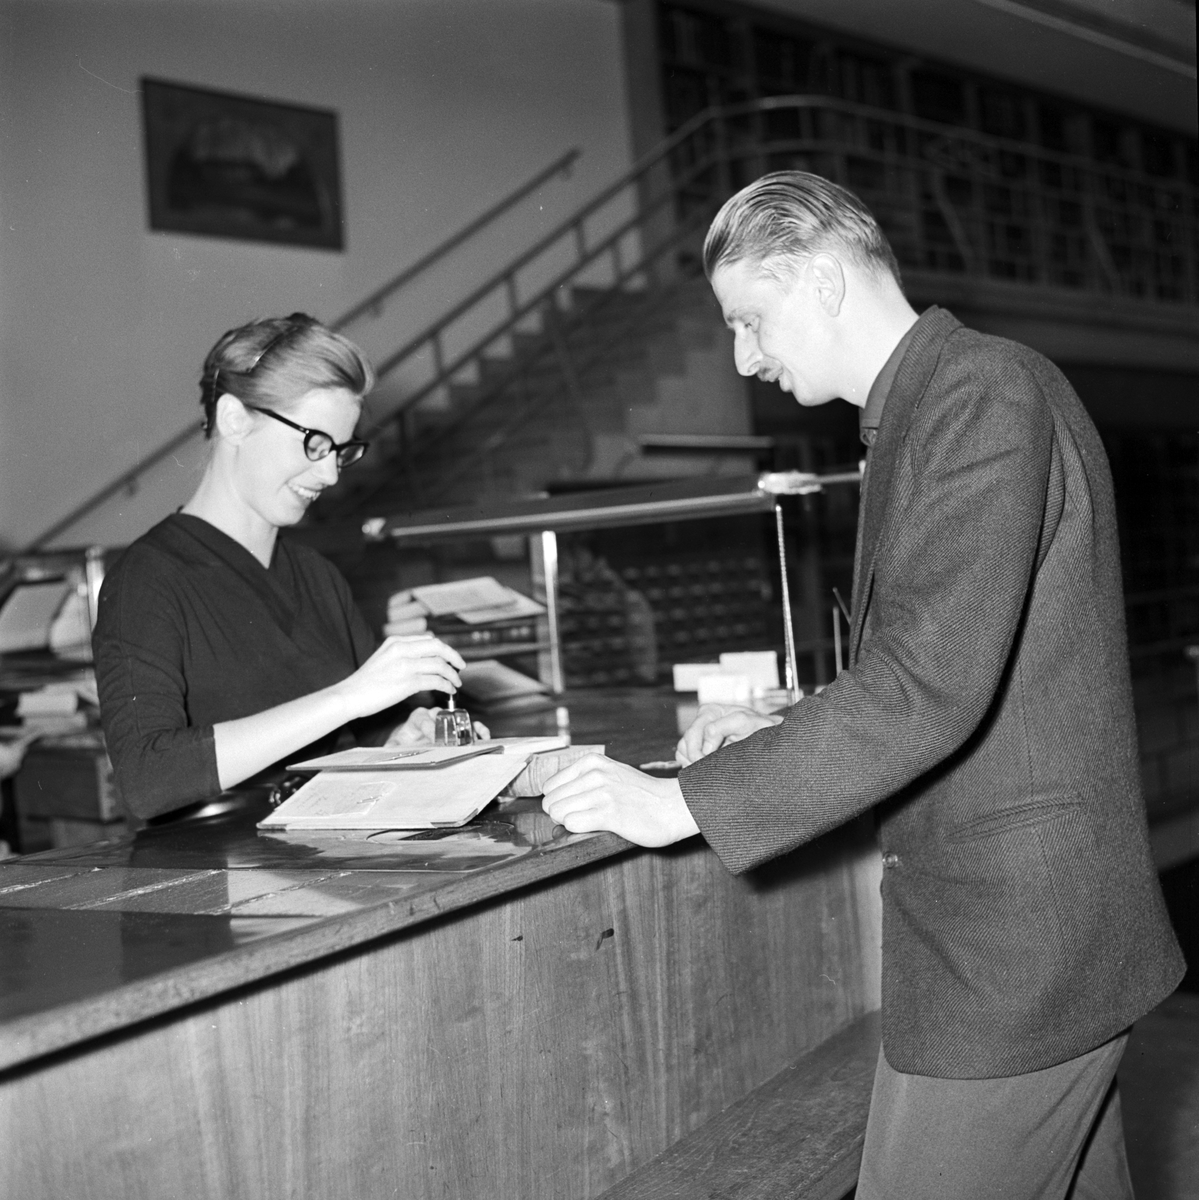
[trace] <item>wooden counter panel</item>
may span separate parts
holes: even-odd
[[[878,856],[868,827],[858,823],[748,878],[733,878],[698,840],[668,851],[627,853],[487,900],[486,872],[458,881],[479,891],[474,906],[360,943],[362,912],[355,914],[355,942],[306,965],[0,1074],[0,1123],[8,1150],[0,1158],[0,1195],[75,1200],[274,1197],[559,1200],[597,1195],[878,1002]],[[307,939],[338,924],[327,919],[294,935]]]
[[[215,913],[182,912],[168,903],[180,888],[191,898],[201,873],[180,871],[172,886],[155,892],[125,887],[133,873],[111,867],[55,878],[45,884],[59,902],[83,896],[85,909],[51,907],[47,896],[40,907],[0,908],[0,1070],[142,1021],[391,934],[626,851],[629,844],[609,834],[572,835],[495,867],[467,873],[392,870],[389,887],[379,884],[373,871],[346,872],[339,899],[327,893],[328,871],[314,871],[307,883],[276,894],[277,902],[266,912],[259,897]],[[147,852],[140,843],[120,843],[87,852],[90,859]],[[190,849],[199,864],[211,865],[213,850]],[[246,839],[230,832],[227,845],[243,853]],[[249,868],[228,871],[234,887]]]

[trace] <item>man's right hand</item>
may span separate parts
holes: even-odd
[[[696,718],[680,739],[676,748],[676,760],[686,766],[728,744],[739,741],[759,730],[783,723],[781,714],[761,714],[747,707],[715,704],[701,705]]]

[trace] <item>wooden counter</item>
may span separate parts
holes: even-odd
[[[75,1198],[375,1197],[542,1200],[595,1197],[878,1003],[878,862],[869,827],[854,825],[749,877],[733,878],[698,838],[665,851],[638,851],[612,835],[568,835],[529,801],[491,807],[464,830],[396,842],[355,835],[266,836],[253,828],[264,810],[255,803],[212,818],[144,831],[137,839],[0,863],[0,1196]],[[669,756],[675,738],[674,697],[644,692],[569,698],[574,741],[606,741],[613,755],[634,763]],[[544,730],[542,717],[505,724],[504,734]]]

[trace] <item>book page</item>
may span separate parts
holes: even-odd
[[[320,772],[259,824],[258,828],[413,829],[462,825],[478,813],[524,768],[526,760],[522,755],[487,754],[440,769],[407,771]]]
[[[542,605],[518,592],[508,589],[508,601],[494,605],[462,611],[457,614],[464,623],[471,624],[479,624],[538,615],[546,611]]]
[[[356,770],[419,770],[446,767],[454,763],[484,754],[501,752],[501,745],[488,742],[462,746],[358,747],[288,765],[286,770],[332,770],[337,771]]]
[[[537,680],[493,658],[470,661],[460,673],[463,692],[483,703],[513,696],[548,693],[549,687]]]

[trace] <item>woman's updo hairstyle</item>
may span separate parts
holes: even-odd
[[[230,393],[246,404],[284,412],[291,402],[316,389],[339,388],[361,397],[374,386],[374,371],[357,346],[306,314],[297,312],[288,316],[257,320],[226,332],[211,349],[204,362],[200,384],[205,436],[210,438],[215,425],[217,401],[222,394]]]

